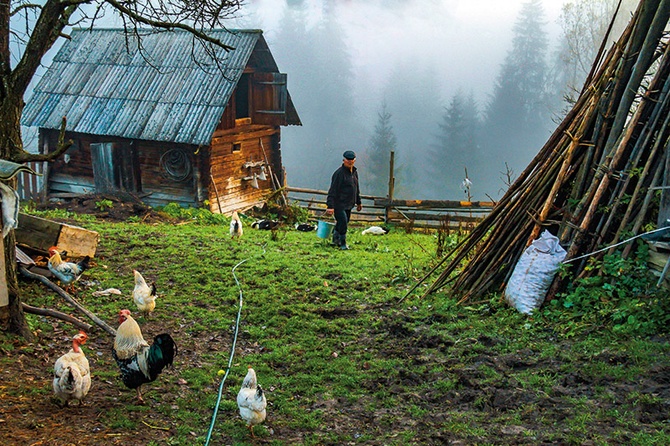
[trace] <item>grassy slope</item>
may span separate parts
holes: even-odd
[[[269,232],[247,229],[241,242],[230,239],[227,226],[82,222],[82,226],[101,232],[97,266],[84,276],[90,287],[79,287],[85,305],[115,327],[118,309],[134,307],[128,296],[132,288],[132,269],[138,269],[149,279],[156,279],[161,297],[156,312],[149,321],[139,318],[148,339],[162,331],[172,332],[180,347],[176,367],[145,389],[153,403],[146,407],[131,405],[132,393],[121,386],[110,354],[94,345],[86,352],[93,356],[94,392],[99,392],[97,404],[107,407],[98,420],[108,431],[124,435],[142,430],[149,444],[203,444],[207,433],[223,369],[227,366],[240,296],[231,269],[245,259],[235,270],[243,295],[242,321],[232,368],[226,381],[212,444],[244,444],[249,435],[237,413],[235,396],[248,365],[254,366],[270,403],[267,422],[255,431],[265,441],[277,444],[441,444],[450,441],[478,444],[670,444],[668,375],[670,366],[668,342],[663,339],[616,339],[608,332],[587,327],[576,336],[564,337],[562,329],[521,315],[499,303],[498,299],[458,307],[445,292],[421,300],[414,296],[396,305],[409,286],[435,263],[435,235],[407,234],[397,231],[383,237],[350,235],[351,251],[343,252],[329,247],[313,233],[280,232],[277,240],[272,240]],[[21,282],[26,301],[35,306],[50,306],[71,311],[36,283]],[[31,323],[48,340],[55,326],[67,327],[29,315]],[[168,440],[141,424],[140,417],[168,426],[173,437]],[[122,289],[124,296],[92,297],[91,292],[112,287]],[[11,368],[12,354],[0,357],[0,370]],[[10,340],[2,335],[0,348],[11,352]],[[50,395],[49,387],[38,390],[44,399]],[[51,371],[45,367],[43,384]]]

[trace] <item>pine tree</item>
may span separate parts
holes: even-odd
[[[365,138],[356,115],[356,108],[353,96],[353,71],[351,58],[341,29],[334,14],[326,4],[320,21],[311,27],[307,26],[306,3],[294,0],[285,10],[274,47],[274,51],[283,71],[291,73],[290,81],[292,97],[300,115],[303,125],[299,128],[288,127],[282,131],[282,154],[290,183],[323,189],[328,187],[332,172],[338,167],[343,151],[350,149],[355,150],[364,145]]]
[[[388,189],[388,178],[390,159],[390,152],[396,150],[397,146],[397,139],[391,124],[391,119],[392,115],[388,109],[386,102],[382,102],[381,110],[378,113],[378,120],[366,154],[362,179],[366,193],[378,196],[383,196],[387,195]]]
[[[438,81],[433,70],[421,69],[418,62],[405,61],[393,70],[383,92],[388,105],[394,114],[394,129],[398,137],[397,150],[395,161],[395,196],[400,197],[402,193],[408,198],[438,198],[430,195],[431,189],[430,175],[426,175],[426,167],[429,163],[429,153],[434,136],[434,131],[439,121],[441,100],[436,94],[439,89]]]
[[[485,145],[485,150],[489,158],[499,160],[495,164],[490,166],[487,176],[492,177],[498,176],[505,161],[516,171],[521,171],[539,149],[554,127],[547,102],[548,66],[546,60],[548,40],[544,27],[544,12],[540,0],[531,0],[524,4],[513,29],[514,33],[512,48],[508,53],[503,63],[495,84],[492,97],[487,107],[483,137]]]
[[[437,136],[437,141],[430,154],[430,166],[431,176],[437,196],[447,199],[455,199],[460,190],[460,185],[464,178],[465,167],[471,172],[477,169],[479,162],[478,134],[480,126],[478,108],[473,94],[466,95],[459,91],[452,98],[443,115],[442,121],[439,125],[440,132]]]

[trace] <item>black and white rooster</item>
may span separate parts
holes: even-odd
[[[177,346],[169,334],[160,334],[155,337],[151,347],[143,338],[139,325],[131,316],[130,310],[124,309],[119,312],[119,325],[114,342],[113,355],[121,372],[122,381],[129,389],[136,389],[138,400],[144,404],[140,388],[142,384],[153,382],[167,365],[171,365],[177,352]]]

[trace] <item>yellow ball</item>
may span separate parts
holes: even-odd
[[[220,369],[217,373],[218,376],[221,376],[225,374],[225,371]]]

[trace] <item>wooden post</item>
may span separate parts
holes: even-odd
[[[394,184],[395,180],[394,175],[394,151],[390,151],[390,166],[389,173],[388,194],[388,198],[390,204],[393,201],[394,191]],[[385,206],[385,223],[389,223],[389,216],[391,209],[390,205]]]
[[[9,303],[8,290],[6,276],[7,274],[6,269],[6,265],[4,253],[4,241],[2,236],[0,233],[0,253],[3,253],[0,256],[0,313],[4,313],[8,309]]]
[[[657,224],[659,228],[667,226],[666,222],[670,217],[670,148],[670,144],[666,145],[665,162],[665,167],[662,184],[663,188],[661,194]]]

